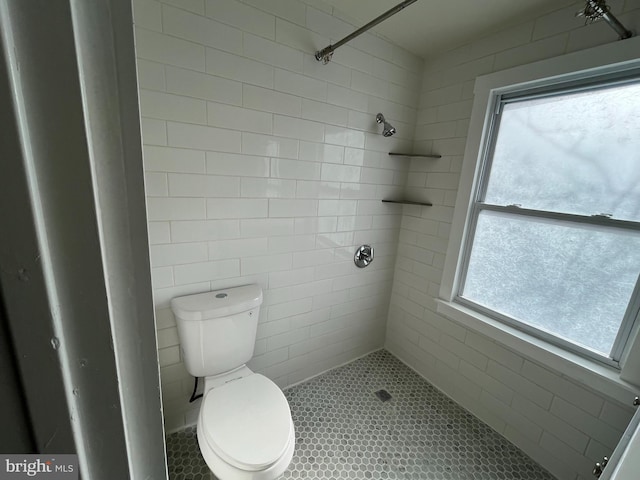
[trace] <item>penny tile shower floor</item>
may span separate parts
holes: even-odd
[[[281,479],[309,478],[320,479],[402,479],[451,480],[551,480],[555,479],[501,436],[445,396],[388,352],[381,350],[285,391],[291,409],[296,431],[296,445],[293,460]],[[214,480],[199,452],[194,426],[167,436],[169,474],[170,480]],[[374,392],[384,389],[392,396],[383,403]]]

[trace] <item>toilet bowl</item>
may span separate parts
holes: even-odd
[[[175,298],[171,303],[175,315],[186,368],[193,376],[204,377],[204,391],[197,422],[197,439],[203,458],[213,473],[221,480],[272,480],[284,473],[292,459],[295,446],[295,432],[287,399],[278,386],[265,376],[252,372],[245,364],[253,354],[259,309],[262,299],[261,289],[256,284],[212,292]]]
[[[277,386],[270,380],[259,374],[251,373],[245,376],[208,391],[203,401],[198,419],[197,436],[201,452],[208,466],[222,480],[245,479],[270,480],[279,476],[286,470],[293,456],[295,443],[295,433],[287,400]]]

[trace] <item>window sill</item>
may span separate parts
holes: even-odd
[[[610,399],[628,406],[637,394],[638,387],[620,378],[620,372],[615,369],[566,351],[521,331],[485,316],[457,303],[437,299],[437,312],[475,332],[486,336],[498,343],[520,354],[525,357],[597,391],[602,395]]]

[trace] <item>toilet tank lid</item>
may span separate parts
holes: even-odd
[[[204,293],[173,298],[171,301],[171,307],[177,319],[189,321],[198,321],[232,315],[258,307],[262,302],[263,298],[261,286],[255,284],[213,291]]]

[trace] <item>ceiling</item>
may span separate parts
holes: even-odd
[[[374,31],[422,58],[426,58],[462,45],[470,40],[512,24],[534,18],[541,14],[575,3],[577,11],[580,7],[581,1],[535,0],[418,0],[375,27]],[[400,0],[324,0],[348,17],[357,22],[360,27],[401,2]],[[571,21],[574,17],[568,17],[567,22]]]

